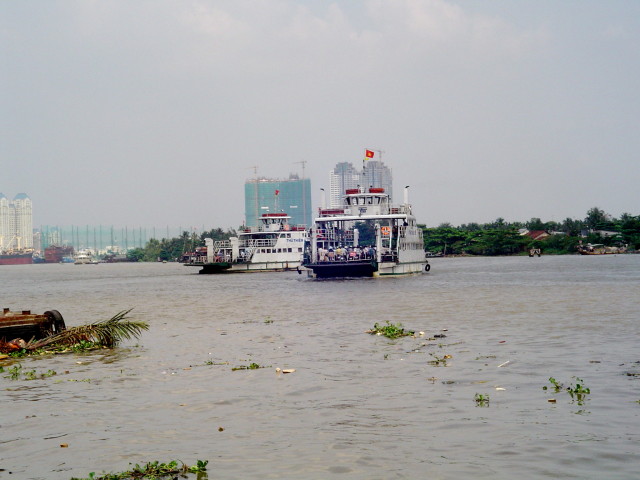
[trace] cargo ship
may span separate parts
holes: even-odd
[[[44,258],[46,263],[67,263],[64,258],[73,257],[74,255],[74,248],[71,246],[62,246],[52,245],[45,248]],[[73,262],[73,260],[70,261]]]
[[[12,252],[10,251],[6,252],[2,251],[4,252],[0,252],[0,265],[12,265],[33,264],[33,252],[28,251],[18,252]]]

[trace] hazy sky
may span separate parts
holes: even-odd
[[[510,220],[583,218],[594,205],[617,217],[622,213],[640,214],[640,1],[440,0],[262,0],[10,1],[0,1],[0,189],[8,198],[25,191],[34,203],[34,224],[235,227],[243,222],[245,181],[257,165],[260,176],[281,177],[302,172],[300,161],[305,161],[317,208],[320,187],[328,187],[328,171],[340,161],[361,165],[365,148],[384,151],[382,160],[393,170],[396,191],[409,184],[417,220],[430,226],[492,221],[499,217]]]

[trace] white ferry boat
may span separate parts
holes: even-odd
[[[310,276],[321,278],[352,277],[370,277],[413,274],[429,271],[430,267],[425,255],[422,229],[418,227],[411,206],[408,202],[408,187],[405,187],[403,205],[391,206],[389,195],[381,188],[370,188],[366,190],[361,187],[357,189],[347,189],[343,207],[338,209],[320,209],[310,233],[310,239],[305,248],[305,256],[303,264]],[[357,224],[374,232],[368,241],[360,242],[361,233],[358,229]]]
[[[247,228],[239,232],[237,237],[232,237],[228,240],[215,241],[209,238],[205,239],[205,247],[198,248],[195,252],[186,254],[182,258],[184,265],[189,266],[201,267],[199,273],[204,274],[231,272],[256,272],[296,270],[300,267],[303,254],[304,243],[308,235],[305,226],[293,226],[288,223],[291,217],[284,213],[265,213],[260,218],[260,226]]]

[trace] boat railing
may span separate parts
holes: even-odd
[[[241,247],[249,248],[264,247],[274,247],[277,241],[277,238],[257,239],[250,238],[248,239],[243,239],[240,244]]]
[[[245,227],[241,232],[248,233],[271,233],[276,232],[299,231],[305,231],[307,228],[307,226],[303,224],[292,225],[287,223],[280,225],[274,229],[272,225],[263,226],[263,225],[251,227]]]
[[[392,206],[389,208],[390,214],[406,214],[411,212],[407,206],[408,205],[400,205],[396,206]]]
[[[213,250],[217,252],[218,250],[227,248],[231,248],[231,242],[228,240],[218,240],[214,242],[213,246]]]
[[[349,230],[339,231],[334,228],[320,228],[316,230],[316,235],[318,240],[323,240],[327,241],[331,243],[343,242],[345,244],[349,243],[353,243],[354,235],[353,230]]]
[[[381,261],[384,262],[396,262],[398,258],[397,253],[395,252],[391,252],[381,255]]]

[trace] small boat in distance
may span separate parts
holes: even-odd
[[[589,243],[585,245],[579,244],[577,247],[578,253],[582,255],[602,255],[621,254],[627,252],[627,245],[621,246],[606,246],[603,244],[593,244]]]
[[[307,269],[309,276],[320,278],[361,277],[370,277],[413,274],[429,271],[430,267],[425,255],[422,229],[418,227],[408,200],[408,187],[404,187],[404,204],[396,206],[391,205],[389,195],[381,188],[372,187],[367,190],[360,187],[356,189],[346,189],[343,208],[319,209],[319,216],[315,219],[305,251],[305,257],[302,266]],[[364,230],[369,230],[370,234],[368,239],[364,239]]]
[[[86,249],[78,252],[78,253],[75,257],[74,264],[78,265],[83,264],[96,264],[99,262],[94,259],[92,250]]]
[[[225,240],[214,241],[211,237],[205,239],[205,247],[196,248],[194,252],[185,253],[181,258],[181,262],[186,266],[201,267],[200,274],[209,274],[235,272],[267,272],[295,270],[300,267],[304,243],[307,236],[306,226],[293,226],[289,224],[290,216],[283,212],[262,214],[260,218],[260,225],[256,227],[246,227],[238,232],[238,236]]]

